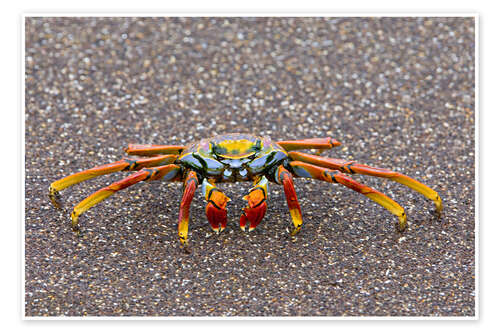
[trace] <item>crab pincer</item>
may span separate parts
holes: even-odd
[[[267,208],[267,203],[266,203],[268,188],[268,180],[263,176],[260,180],[256,181],[255,186],[250,190],[249,194],[243,197],[248,203],[247,207],[243,208],[243,213],[240,218],[240,228],[244,231],[246,231],[246,226],[249,221],[249,226],[248,231],[253,231],[259,224],[262,220],[266,212]]]
[[[227,211],[226,206],[230,199],[212,183],[211,183],[204,179],[202,183],[202,188],[204,196],[207,201],[206,210],[206,215],[211,227],[213,231],[217,233],[222,232],[226,228],[227,224]]]

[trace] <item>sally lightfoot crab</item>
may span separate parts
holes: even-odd
[[[303,223],[301,212],[293,182],[293,177],[305,177],[343,185],[368,197],[398,217],[397,229],[402,232],[407,226],[407,217],[403,208],[397,203],[382,193],[352,179],[348,174],[360,174],[385,178],[398,182],[420,193],[434,202],[437,215],[442,211],[442,202],[437,192],[409,177],[394,171],[372,167],[355,162],[309,154],[296,151],[304,149],[315,149],[324,150],[339,146],[340,142],[330,138],[319,138],[291,141],[283,141],[273,142],[270,138],[244,134],[235,133],[216,136],[198,141],[186,146],[166,145],[143,145],[131,144],[124,150],[128,155],[143,156],[139,158],[125,158],[119,161],[76,173],[54,182],[50,185],[49,196],[55,207],[62,208],[59,191],[77,183],[102,175],[122,171],[136,171],[128,176],[95,192],[75,206],[71,215],[73,231],[78,232],[78,217],[93,206],[115,193],[141,181],[161,180],[183,182],[184,188],[178,223],[178,232],[181,244],[186,246],[188,237],[189,208],[196,189],[200,184],[207,203],[206,214],[212,229],[217,233],[225,229],[227,224],[227,215],[226,204],[230,200],[215,184],[225,182],[253,181],[253,186],[244,198],[248,203],[244,209],[240,219],[241,230],[254,230],[262,220],[267,209],[268,189],[268,181],[282,185],[284,190],[292,221],[288,230],[292,236],[299,232]]]

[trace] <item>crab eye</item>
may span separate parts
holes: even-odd
[[[212,143],[212,152],[217,155],[227,154],[227,149],[224,147],[214,143]]]
[[[256,152],[259,152],[262,148],[262,142],[259,138],[254,144],[251,149],[252,150]]]

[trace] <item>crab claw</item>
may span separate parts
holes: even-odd
[[[223,193],[217,190],[213,190],[207,199],[208,201],[206,208],[206,212],[207,218],[210,224],[213,231],[217,233],[217,234],[225,229],[227,224],[227,210],[226,208],[227,202],[231,200]]]
[[[249,226],[248,231],[253,231],[258,225],[262,220],[266,212],[267,208],[267,203],[264,201],[260,201],[262,202],[253,208],[251,204],[249,199],[249,206],[243,209],[243,213],[240,218],[240,227],[244,232],[248,221],[250,223]]]
[[[255,187],[251,189],[249,194],[242,198],[248,201],[248,205],[243,209],[243,213],[240,218],[240,227],[244,232],[249,221],[249,226],[248,231],[253,231],[258,225],[262,220],[265,214],[267,209],[267,205],[266,201],[267,197],[267,180],[264,176],[259,182],[257,182]]]
[[[205,178],[202,183],[202,188],[204,196],[207,201],[206,212],[207,218],[213,231],[218,233],[224,230],[227,224],[227,211],[226,206],[230,199],[214,185],[213,181],[208,181]]]

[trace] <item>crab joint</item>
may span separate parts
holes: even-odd
[[[268,181],[264,176],[260,180],[256,180],[255,185],[250,191],[248,195],[247,195],[242,198],[248,201],[248,205],[243,209],[243,213],[240,218],[240,227],[244,232],[249,221],[249,226],[248,231],[253,231],[258,225],[262,220],[265,214],[267,209],[267,205],[266,201],[268,193]]]
[[[225,229],[227,224],[227,211],[226,206],[230,199],[214,185],[204,179],[202,183],[202,187],[203,193],[207,202],[206,211],[206,215],[209,222],[213,231],[217,233],[217,234]]]

